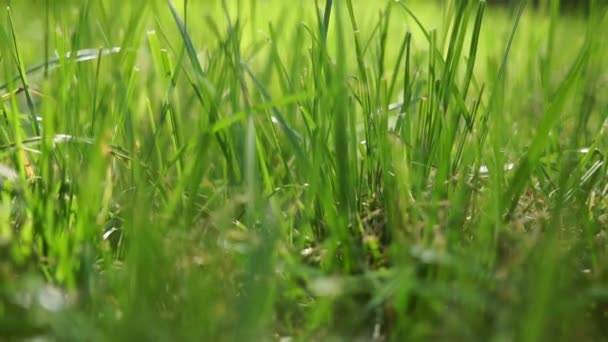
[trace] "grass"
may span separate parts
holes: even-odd
[[[608,113],[608,14],[598,2],[587,17],[560,12],[558,1],[549,1],[544,9],[534,10],[523,1],[510,9],[489,7],[484,1],[406,2],[372,1],[99,1],[11,1],[0,16],[1,114],[0,139],[0,340],[321,340],[490,340],[494,341],[603,340],[608,333],[608,203],[606,118]]]

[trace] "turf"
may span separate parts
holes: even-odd
[[[564,10],[553,0],[536,9],[522,1],[510,7],[493,7],[482,1],[159,1],[9,1],[0,18],[0,182],[0,340],[98,341],[113,340],[191,341],[470,340],[492,341],[603,340],[608,334],[608,187],[606,166],[608,99],[608,11],[594,0],[587,15]]]

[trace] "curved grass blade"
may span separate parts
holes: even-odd
[[[536,167],[543,151],[546,147],[549,138],[549,134],[561,116],[562,110],[568,98],[567,96],[571,91],[577,80],[584,73],[586,65],[590,55],[589,43],[587,40],[565,78],[561,83],[559,88],[553,97],[553,100],[539,123],[536,135],[526,154],[523,158],[509,186],[505,199],[510,205],[506,214],[506,218],[509,219],[515,210],[523,191],[530,179],[530,176]]]
[[[303,157],[305,156],[304,152],[301,147],[300,144],[303,139],[301,135],[297,131],[290,127],[284,117],[276,107],[272,107],[273,114],[271,119],[280,126],[287,135],[288,139],[299,156]],[[253,81],[256,87],[267,101],[272,103],[273,101],[271,96],[266,90],[262,84],[255,76],[251,70],[246,63],[241,63],[244,70],[250,77]]]
[[[113,48],[97,49],[82,49],[74,52],[67,52],[64,56],[69,59],[72,58],[75,63],[83,62],[97,59],[101,57],[121,52],[121,47],[111,47]],[[29,77],[39,72],[50,71],[59,67],[62,57],[56,56],[44,62],[35,65],[25,70],[25,75]],[[11,84],[17,82],[21,79],[21,75],[16,75],[10,81],[0,85],[0,90],[5,90],[9,88]],[[40,76],[44,76],[44,74]]]

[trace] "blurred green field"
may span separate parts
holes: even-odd
[[[8,1],[0,21],[0,341],[211,340],[346,341],[459,340],[518,341],[603,340],[608,334],[607,174],[608,58],[608,10],[593,0],[588,15],[560,11],[559,1],[549,1],[543,9],[529,6],[491,7],[484,1],[212,1],[46,1]]]

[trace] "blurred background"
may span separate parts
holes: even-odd
[[[562,12],[579,13],[587,14],[587,13],[593,2],[604,5],[608,4],[608,0],[561,0],[560,5]],[[498,6],[507,6],[514,7],[518,5],[522,0],[486,0],[487,4]],[[551,3],[551,0],[528,0],[528,4],[531,5],[540,10],[547,10]],[[445,3],[445,0],[439,0],[438,3]]]

